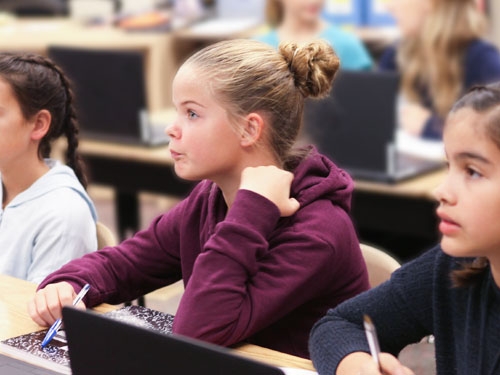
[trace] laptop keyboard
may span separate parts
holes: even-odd
[[[0,354],[0,374],[17,375],[46,375],[59,374],[53,371],[36,366],[22,361],[2,354]]]

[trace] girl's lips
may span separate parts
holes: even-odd
[[[170,149],[171,157],[175,160],[173,161],[180,159],[182,156],[183,155],[175,151],[171,150]]]
[[[452,220],[449,216],[443,213],[438,211],[438,217],[442,220],[439,224],[439,231],[444,235],[452,235],[456,233],[460,230],[460,225],[456,222]]]

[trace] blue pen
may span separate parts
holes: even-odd
[[[41,344],[42,348],[43,349],[53,338],[56,335],[62,324],[62,320],[63,319],[59,318],[53,324],[48,331]],[[75,298],[72,303],[73,306],[77,305],[83,298],[86,294],[90,288],[90,284],[86,284],[81,290]]]

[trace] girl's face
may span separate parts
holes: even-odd
[[[491,259],[497,254],[500,248],[500,150],[491,140],[486,133],[484,127],[484,116],[468,108],[463,108],[450,115],[445,126],[443,137],[449,168],[446,178],[436,190],[436,197],[440,203],[437,212],[440,219],[439,229],[442,234],[441,246],[447,254],[458,257],[467,256],[485,256]]]
[[[279,0],[282,4],[284,13],[289,16],[301,22],[307,23],[316,22],[320,18],[321,14],[324,4],[324,0]]]
[[[394,17],[401,33],[403,37],[413,37],[419,33],[426,16],[430,13],[432,7],[431,0],[391,0],[388,5],[388,9]]]
[[[24,154],[31,142],[31,127],[27,125],[27,122],[23,116],[20,106],[9,84],[5,80],[0,77],[0,171]]]
[[[167,133],[170,137],[170,151],[175,163],[176,174],[183,179],[194,180],[209,179],[217,183],[224,179],[240,175],[239,164],[241,160],[242,150],[240,146],[240,137],[230,123],[225,109],[219,105],[205,78],[201,78],[196,69],[190,66],[183,66],[176,75],[173,82],[173,100],[177,113],[176,121],[167,128]]]

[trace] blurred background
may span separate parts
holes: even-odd
[[[270,33],[276,25],[271,23],[266,9],[272,1],[260,0],[0,0],[0,51],[24,51],[49,55],[62,66],[73,82],[81,128],[81,153],[87,165],[90,183],[89,192],[96,204],[100,220],[122,239],[147,226],[155,216],[165,212],[189,192],[192,185],[178,180],[173,173],[166,140],[160,134],[172,119],[171,98],[171,83],[177,69],[188,56],[203,47],[220,40],[235,38],[259,38]],[[352,214],[362,240],[382,248],[404,262],[438,241],[431,190],[442,177],[442,172],[421,179],[395,184],[357,181]],[[375,70],[384,50],[398,43],[400,31],[389,9],[390,0],[333,0],[317,1],[303,0],[311,4],[308,9],[319,14],[323,22],[335,26],[336,35],[348,35],[367,56],[361,70]],[[486,39],[496,46],[500,46],[500,1],[477,0],[477,7],[488,22]]]

